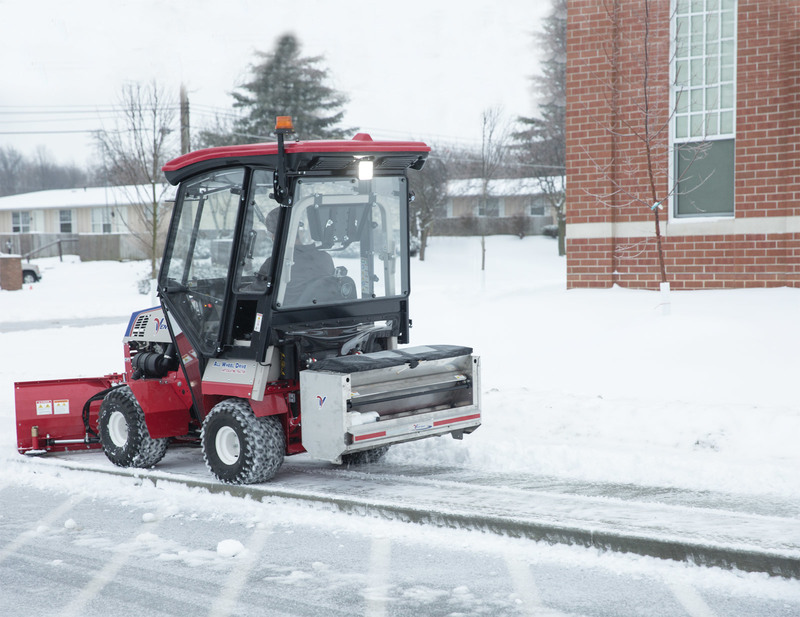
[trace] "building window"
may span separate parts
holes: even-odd
[[[73,230],[72,217],[73,219],[72,210],[59,210],[60,233],[72,233]]]
[[[546,214],[549,203],[547,197],[543,195],[531,196],[528,207],[528,214],[531,216],[543,216]]]
[[[736,84],[736,0],[676,0],[673,22],[675,49],[673,64],[673,173],[675,184],[674,215],[680,217],[733,215],[734,209],[734,175]]]
[[[92,233],[112,233],[113,229],[113,224],[114,214],[112,208],[108,207],[98,207],[91,210]]]
[[[26,211],[16,211],[12,213],[12,233],[31,233],[31,213]]]
[[[500,206],[498,198],[490,197],[485,198],[478,198],[477,215],[481,217],[498,217],[500,213]]]

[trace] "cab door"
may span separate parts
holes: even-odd
[[[243,196],[244,168],[228,168],[210,172],[182,183],[177,198],[159,281],[159,292],[171,318],[175,321],[199,355],[202,369],[206,360],[221,351],[221,338],[226,319],[231,264],[239,209]]]

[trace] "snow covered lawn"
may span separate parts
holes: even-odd
[[[662,314],[659,293],[621,289],[565,290],[565,260],[557,256],[554,241],[544,238],[487,237],[485,271],[481,271],[480,238],[433,238],[424,262],[412,261],[412,344],[459,344],[472,346],[482,356],[484,425],[462,441],[431,439],[396,447],[388,454],[387,462],[456,465],[489,471],[509,471],[575,479],[800,497],[800,408],[796,383],[800,370],[800,290],[788,288],[702,292],[672,292],[671,315]],[[13,381],[101,374],[122,370],[121,332],[131,311],[150,306],[150,298],[138,294],[137,283],[147,270],[146,263],[77,262],[76,258],[36,260],[45,275],[42,281],[17,292],[0,292],[0,457],[15,457]],[[6,332],[2,323],[38,320],[86,319],[88,325]],[[91,325],[91,317],[119,316],[119,325]]]

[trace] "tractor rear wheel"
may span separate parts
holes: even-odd
[[[201,440],[205,462],[210,471],[221,481],[232,484],[248,484],[264,482],[274,477],[283,462],[285,451],[285,438],[282,425],[276,416],[256,417],[247,401],[240,399],[227,399],[214,406],[205,419],[202,430]]]
[[[111,391],[103,400],[99,412],[98,426],[101,444],[108,459],[116,465],[122,467],[149,468],[158,463],[165,455],[168,445],[168,439],[155,439],[151,438],[146,425],[143,411],[129,387],[125,386]]]

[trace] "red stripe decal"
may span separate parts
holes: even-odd
[[[383,432],[378,432],[354,437],[354,441],[359,441],[377,438],[386,436],[386,431],[381,431]]]
[[[480,413],[470,415],[443,420],[441,420],[434,422],[434,426],[442,426],[442,425],[478,419],[481,417]]]

